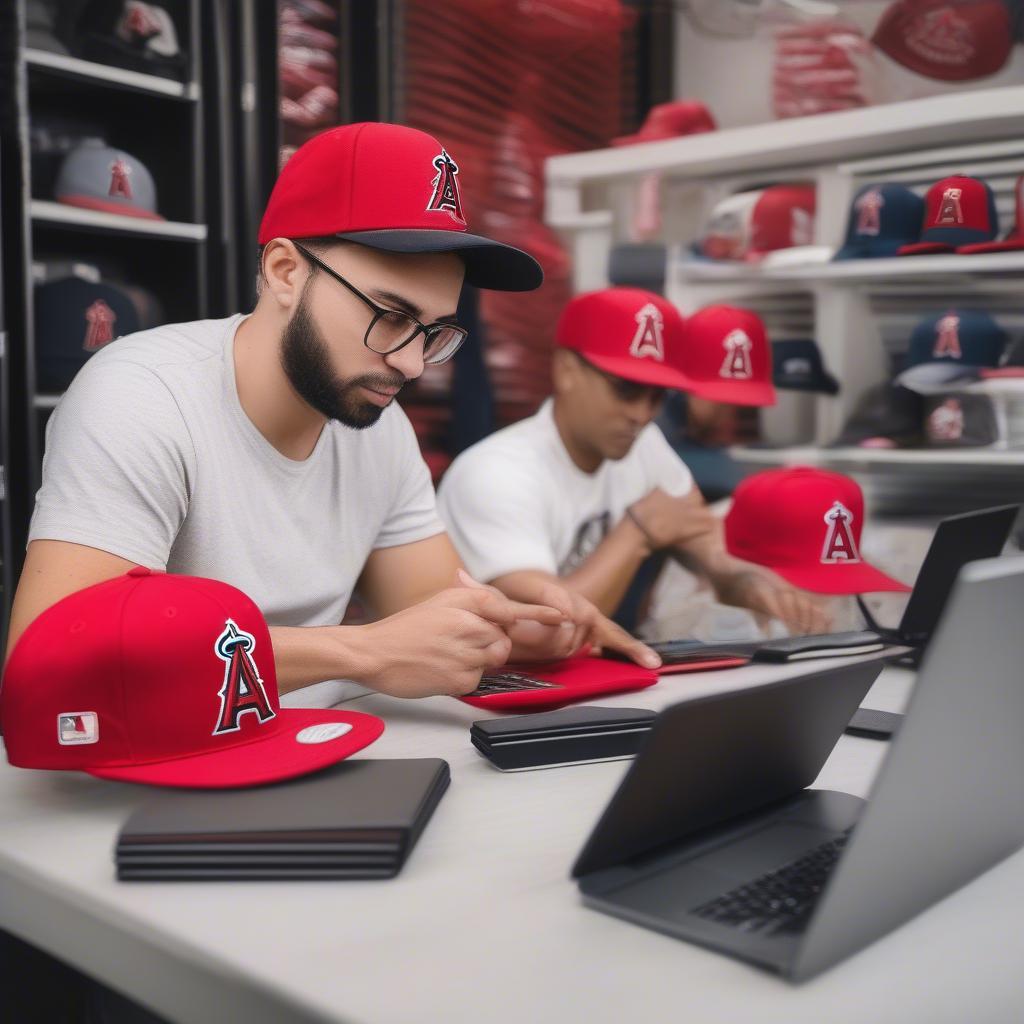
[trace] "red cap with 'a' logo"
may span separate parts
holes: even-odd
[[[925,214],[919,242],[902,246],[897,250],[898,255],[922,255],[953,252],[957,247],[992,241],[998,234],[998,219],[993,192],[987,182],[968,176],[958,175],[945,178],[932,185],[925,196]]]
[[[266,207],[258,237],[261,246],[278,237],[296,239],[329,235],[393,253],[457,253],[466,265],[466,282],[477,287],[511,291],[528,291],[541,285],[544,274],[535,259],[521,250],[469,232],[457,160],[439,141],[422,131],[394,124],[358,123],[326,130],[301,146],[282,169]]]
[[[586,360],[609,374],[634,382],[653,386],[687,390],[690,384],[677,368],[678,360],[674,354],[683,341],[683,319],[674,306],[659,295],[641,289],[618,287],[582,294],[571,300],[564,309],[556,328],[556,344],[576,351]]]
[[[280,709],[269,629],[256,605],[238,590],[220,581],[136,570],[70,595],[44,612],[27,628],[12,653],[0,689],[0,718],[9,763],[24,768],[82,770],[98,777],[157,785],[211,788],[256,785],[300,775],[326,767],[367,746],[379,737],[385,724],[373,715],[330,710]]]
[[[690,317],[686,324],[683,344],[676,350],[673,359],[676,367],[688,381],[687,390],[698,396],[709,400],[738,405],[762,406],[775,405],[776,395],[772,379],[772,357],[764,324],[757,314],[749,310],[723,305],[707,306]]]
[[[911,589],[862,560],[860,546],[864,514],[863,496],[859,484],[844,475],[808,467],[793,467],[762,472],[744,479],[737,488],[725,524],[726,545],[732,555],[770,568],[797,587],[817,593],[838,595],[885,591],[907,592]]]

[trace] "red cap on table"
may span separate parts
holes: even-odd
[[[724,523],[727,549],[734,556],[769,568],[797,587],[817,593],[841,595],[886,591],[908,592],[910,588],[865,562],[859,553],[864,514],[863,494],[857,482],[841,474],[808,467],[794,467],[760,472],[741,481],[734,494],[733,503]]]
[[[0,691],[0,714],[8,760],[17,767],[80,770],[104,778],[158,785],[210,788],[248,786],[289,778],[324,768],[367,746],[382,734],[384,722],[368,714],[330,710],[280,709],[270,633],[259,609],[244,593],[220,581],[161,573],[138,567],[126,574],[72,594],[41,614],[25,631],[11,655]]]

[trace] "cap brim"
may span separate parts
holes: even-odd
[[[1024,236],[1000,241],[992,241],[972,244],[961,246],[956,249],[957,253],[966,255],[996,252],[1024,250]]]
[[[344,759],[375,741],[383,733],[384,721],[364,713],[308,709],[279,709],[275,729],[268,735],[242,745],[162,762],[90,769],[89,773],[100,778],[153,785],[198,788],[235,788],[259,785],[295,777],[319,770]],[[336,738],[317,742],[303,742],[297,739],[298,734],[312,726],[350,725],[349,730]]]
[[[955,245],[950,243],[936,242],[919,242],[901,246],[897,249],[897,255],[901,256],[916,255],[929,255],[949,253],[955,251]]]
[[[777,397],[773,384],[762,381],[723,381],[690,381],[686,390],[697,396],[708,400],[737,405],[762,407],[776,405]]]
[[[457,231],[417,229],[387,229],[338,233],[337,237],[376,249],[396,253],[457,253],[466,265],[466,283],[479,288],[518,292],[534,290],[542,284],[544,276],[541,266],[532,256],[520,249],[480,236]]]
[[[1024,366],[1015,365],[993,368],[981,368],[980,375],[982,379],[1017,379],[1024,378]]]
[[[60,203],[80,208],[149,220],[164,221],[164,217],[156,212],[140,207],[116,203],[87,195],[67,194],[56,197]]]
[[[982,367],[951,362],[929,362],[910,367],[896,377],[894,383],[918,394],[931,395],[946,391],[953,384],[964,384],[979,380]]]
[[[833,395],[839,393],[839,383],[830,375],[825,374],[810,380],[804,377],[788,377],[784,375],[776,375],[773,379],[773,384],[776,389],[828,394]]]
[[[652,361],[633,358],[619,358],[579,351],[579,355],[588,362],[607,373],[631,382],[656,387],[661,387],[684,391],[690,389],[691,383],[681,372],[669,366]]]
[[[896,240],[877,240],[872,242],[864,241],[843,246],[832,257],[833,261],[839,260],[884,258],[896,256],[905,245],[914,243],[907,243]]]
[[[779,575],[798,588],[817,593],[832,595],[850,595],[879,592],[910,592],[912,588],[898,581],[865,562],[857,562],[849,564],[824,564],[806,567],[770,567]]]

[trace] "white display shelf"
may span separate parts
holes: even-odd
[[[204,241],[207,235],[207,225],[180,222],[155,220],[91,210],[45,200],[31,200],[30,211],[33,221],[52,223],[148,236],[190,241]]]
[[[43,69],[65,75],[153,94],[193,101],[200,99],[199,84],[192,82],[186,83],[77,58],[44,50],[25,48],[25,61],[29,68]]]
[[[730,449],[731,454],[739,463],[769,466],[797,465],[852,466],[903,469],[918,467],[954,467],[962,469],[998,467],[1024,468],[1024,449],[1000,450],[979,448],[971,449],[868,449],[856,447],[823,448],[814,446],[802,446],[774,449],[739,446]]]
[[[1024,275],[1024,250],[985,254],[965,255],[948,254],[819,262],[783,267],[774,267],[757,264],[702,261],[684,257],[672,261],[672,270],[685,279],[703,283],[735,283],[739,284],[778,281],[790,284],[795,283],[887,281],[895,278],[926,279],[980,275]]]
[[[681,138],[552,157],[546,163],[549,217],[563,212],[569,195],[588,183],[636,177],[653,172],[669,172],[674,177],[698,178],[728,174],[744,174],[774,168],[845,161],[893,151],[913,151],[946,145],[1019,135],[1024,117],[1024,85],[966,92],[732,129],[719,130]]]

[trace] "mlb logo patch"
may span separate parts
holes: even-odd
[[[77,745],[94,744],[98,742],[99,734],[98,715],[94,712],[68,712],[59,714],[57,718],[58,732],[58,741],[60,745]]]

